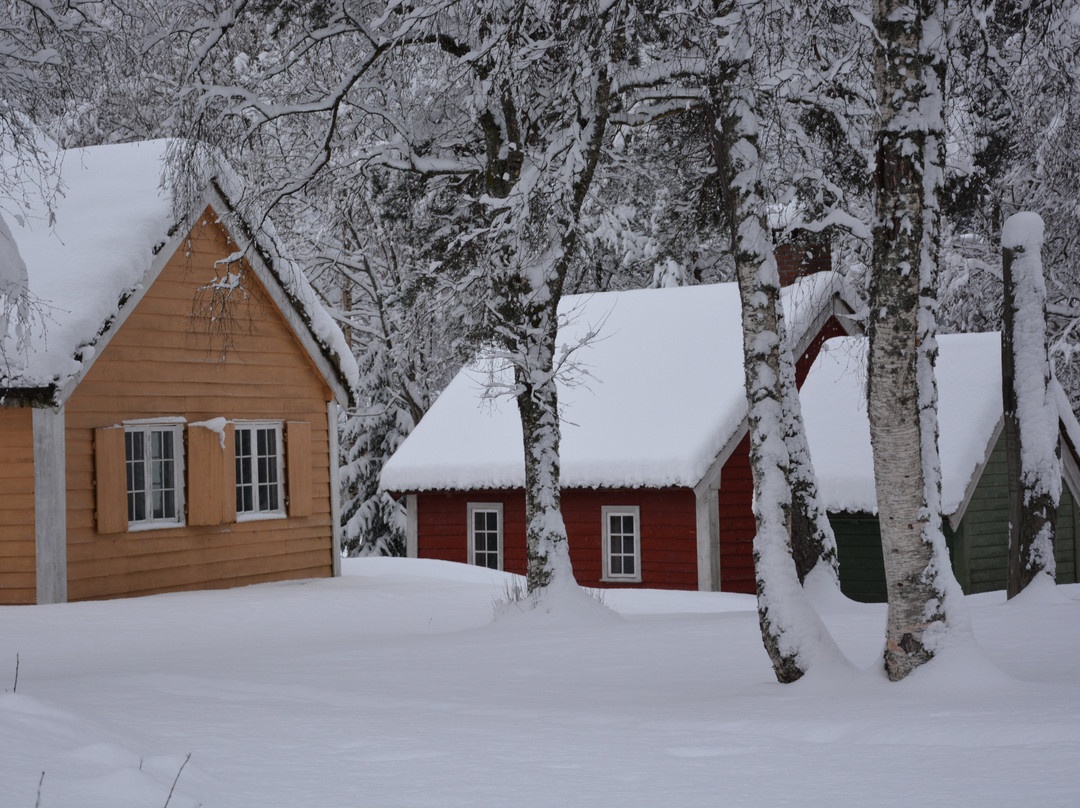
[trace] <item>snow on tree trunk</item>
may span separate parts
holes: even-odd
[[[802,590],[790,547],[792,491],[788,476],[791,464],[786,436],[790,422],[784,411],[785,403],[781,355],[785,352],[779,275],[766,230],[758,143],[758,117],[752,94],[733,100],[720,126],[726,147],[714,152],[724,175],[732,243],[742,308],[745,371],[756,527],[754,554],[760,629],[777,678],[782,684],[799,680],[822,653],[840,657],[840,652]]]
[[[1058,504],[1061,492],[1061,471],[1057,405],[1048,389],[1051,379],[1045,316],[1046,291],[1041,262],[1044,226],[1041,217],[1033,213],[1016,213],[1005,222],[1002,233],[1004,291],[1002,357],[1004,420],[1009,472],[1009,530],[1008,597],[1013,598],[1041,573],[1054,580],[1056,573],[1054,549]]]
[[[540,366],[528,375],[519,366],[516,370],[518,390],[517,401],[522,424],[525,455],[525,475],[527,571],[527,583],[530,593],[560,580],[573,581],[573,573],[569,555],[567,534],[561,514],[560,466],[559,447],[561,434],[558,417],[557,389],[554,372],[554,336],[537,341],[536,345]]]
[[[28,272],[13,235],[3,216],[0,214],[0,360],[4,359],[5,352],[9,350],[22,350],[29,335],[29,287]],[[12,339],[12,345],[8,343],[9,335]]]
[[[879,118],[876,154],[876,218],[873,234],[874,249],[870,287],[868,407],[888,600],[885,667],[890,680],[900,680],[933,657],[948,627],[960,622],[959,588],[954,579],[941,524],[939,460],[937,446],[935,271],[940,240],[938,198],[942,181],[944,143],[942,109],[944,86],[943,5],[933,0],[873,0],[873,21],[876,31],[874,76]]]

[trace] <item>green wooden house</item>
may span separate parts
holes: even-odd
[[[969,594],[1006,588],[1008,533],[1008,491],[1001,397],[1000,338],[996,333],[939,336],[940,352],[937,366],[943,524],[955,574],[964,591]],[[885,583],[865,400],[865,338],[838,338],[826,343],[801,390],[807,431],[822,493],[837,539],[842,590],[850,597],[865,602],[885,601]],[[1056,540],[1057,582],[1077,583],[1080,534],[1077,524],[1077,501],[1080,497],[1080,465],[1076,451],[1080,443],[1080,428],[1063,392],[1054,382],[1061,418],[1062,486]]]

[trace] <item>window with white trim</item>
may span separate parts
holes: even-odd
[[[602,506],[603,534],[603,580],[620,581],[641,581],[640,534],[640,506]]]
[[[248,519],[284,515],[282,428],[281,422],[234,422],[236,490],[236,510],[238,519]]]
[[[503,569],[503,503],[468,503],[469,563],[498,570]]]
[[[177,526],[183,522],[182,423],[132,422],[124,424],[125,460],[128,523],[130,528]]]

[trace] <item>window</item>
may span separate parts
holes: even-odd
[[[641,581],[640,552],[640,537],[639,533],[640,515],[638,506],[602,506],[603,532],[603,580]]]
[[[503,503],[468,503],[469,563],[498,570],[503,569],[502,550],[503,528]]]
[[[129,527],[159,527],[174,526],[182,522],[183,511],[182,486],[182,426],[178,423],[136,423],[124,426],[124,440],[127,504],[127,518]]]
[[[282,428],[280,423],[254,422],[240,422],[235,424],[235,438],[236,510],[239,519],[284,515],[284,499],[282,487]]]

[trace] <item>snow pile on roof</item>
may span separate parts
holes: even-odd
[[[122,301],[139,289],[176,222],[170,193],[161,180],[170,140],[161,140],[69,150],[58,153],[62,190],[51,209],[33,184],[22,189],[18,209],[10,205],[4,212],[15,245],[27,269],[29,313],[0,330],[0,389],[61,388],[93,359],[95,343],[119,312]],[[313,290],[294,263],[282,259],[275,251],[274,270],[316,337],[337,359],[342,374],[355,389],[356,365],[340,331],[316,299]]]
[[[558,383],[562,422],[561,481],[564,487],[692,486],[700,481],[717,455],[740,429],[746,416],[740,305],[736,284],[723,284],[567,296],[560,305],[559,347],[572,348],[595,331],[595,336],[572,355],[580,370],[575,381]],[[382,488],[393,491],[523,487],[524,457],[520,420],[513,397],[484,398],[490,381],[506,390],[513,379],[509,369],[497,369],[489,380],[491,361],[482,358],[459,373],[383,469]],[[801,336],[839,290],[840,281],[833,272],[814,274],[783,290],[789,333]]]
[[[828,510],[876,513],[877,508],[865,388],[867,339],[847,336],[826,341],[800,392],[807,435],[822,497]],[[939,400],[939,448],[942,472],[942,513],[952,516],[960,507],[973,476],[992,448],[990,444],[1002,415],[1000,335],[996,333],[938,335],[939,351],[936,369]]]
[[[27,269],[32,316],[26,343],[20,347],[9,334],[0,334],[0,388],[48,387],[78,372],[82,364],[75,354],[92,343],[107,320],[117,312],[120,296],[133,291],[152,262],[154,249],[164,241],[172,220],[170,199],[159,183],[161,161],[168,141],[161,140],[138,144],[115,145],[66,151],[62,159],[62,190],[51,213],[35,187],[27,187],[22,209],[4,212]]]

